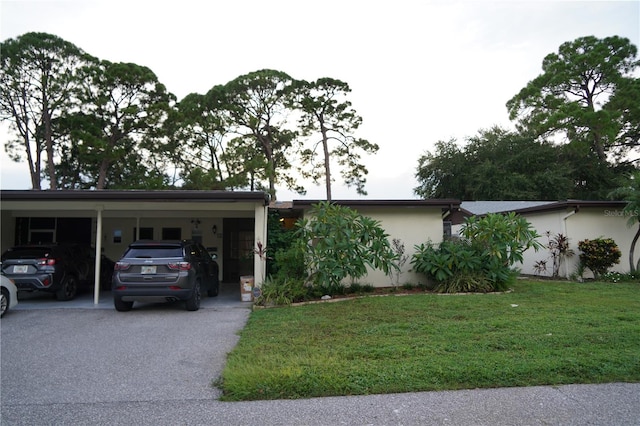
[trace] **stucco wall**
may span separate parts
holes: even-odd
[[[565,277],[575,272],[579,261],[578,242],[587,239],[593,239],[601,237],[612,238],[616,243],[622,252],[621,261],[610,270],[620,272],[629,272],[629,266],[628,258],[631,242],[637,228],[628,228],[627,223],[628,217],[623,214],[621,210],[602,208],[581,208],[577,213],[572,214],[573,210],[566,210],[523,215],[535,228],[541,236],[548,230],[554,235],[561,233],[569,236],[569,243],[575,254],[560,268],[560,275]],[[534,274],[534,265],[536,261],[547,259],[547,275],[551,275],[552,269],[552,261],[549,257],[549,251],[544,249],[537,252],[530,250],[525,253],[525,258],[521,267],[524,274]],[[544,236],[538,240],[544,245],[549,241]],[[586,277],[592,276],[586,273]]]

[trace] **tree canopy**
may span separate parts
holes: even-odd
[[[547,55],[542,62],[543,73],[534,79],[507,103],[511,119],[517,120],[519,127],[540,137],[561,136],[568,142],[588,146],[596,155],[599,161],[606,162],[610,155],[620,158],[624,157],[631,148],[636,148],[640,142],[637,129],[640,123],[638,79],[633,76],[640,64],[637,58],[637,49],[628,39],[615,36],[599,39],[591,35],[564,43],[559,47],[558,52]]]
[[[465,200],[519,200],[604,199],[618,184],[620,177],[635,170],[639,159],[640,129],[640,80],[635,77],[640,63],[636,60],[637,50],[627,39],[615,36],[601,39],[590,36],[563,43],[557,52],[545,56],[542,65],[543,72],[506,103],[511,119],[516,121],[516,132],[494,128],[467,139],[466,144],[460,145],[455,140],[438,142],[433,151],[429,151],[419,158],[416,175],[419,185],[413,192],[423,197],[453,197]]]
[[[346,185],[355,186],[358,193],[364,193],[366,169],[361,165],[359,152],[375,152],[378,147],[350,134],[362,122],[344,96],[349,92],[347,84],[331,78],[322,79],[313,84],[296,80],[282,71],[263,69],[240,76],[224,84],[216,84],[205,94],[191,93],[178,102],[149,68],[131,63],[118,63],[98,59],[56,36],[44,33],[28,33],[20,37],[3,41],[0,98],[0,119],[10,121],[14,137],[4,148],[15,162],[27,158],[33,189],[41,189],[41,180],[48,179],[52,188],[83,189],[126,188],[243,189],[268,191],[275,199],[277,187],[281,185],[300,193],[306,192],[293,165],[302,158],[310,161],[312,148],[305,148],[305,137],[310,131],[309,122],[296,120],[310,112],[304,108],[309,103],[297,102],[303,92],[309,100],[312,93],[341,91],[341,104],[330,104],[330,94],[325,100],[327,129],[336,133],[324,138],[342,141],[342,146],[330,152],[331,160],[344,167],[342,177]]]

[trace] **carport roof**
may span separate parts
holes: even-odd
[[[179,190],[59,190],[0,190],[0,201],[132,201],[165,202],[207,202],[222,203],[245,202],[261,202],[265,206],[269,204],[270,198],[267,193],[260,191]]]

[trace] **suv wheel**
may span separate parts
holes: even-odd
[[[10,296],[8,291],[4,288],[2,288],[0,293],[0,317],[3,317],[8,310],[8,309],[10,302]]]
[[[189,311],[196,311],[198,310],[200,306],[201,296],[201,289],[200,282],[196,280],[194,287],[193,295],[190,299],[186,300],[186,309]]]
[[[116,310],[120,312],[130,311],[132,309],[133,305],[134,302],[128,302],[124,301],[120,298],[115,297],[117,298],[114,298],[114,305]]]
[[[73,276],[67,276],[62,282],[60,289],[56,291],[55,295],[57,299],[61,301],[65,301],[73,299],[76,295],[78,286],[77,279]]]

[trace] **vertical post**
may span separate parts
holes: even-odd
[[[95,261],[94,284],[94,305],[98,305],[99,301],[100,281],[101,264],[102,244],[102,216],[103,206],[96,206],[97,215],[96,236]]]
[[[267,248],[267,224],[268,206],[260,203],[256,203],[255,211],[254,215],[255,219],[254,232],[254,249],[257,248],[258,242],[261,242],[264,248]],[[257,288],[261,286],[266,272],[266,262],[265,258],[254,254],[254,284]]]

